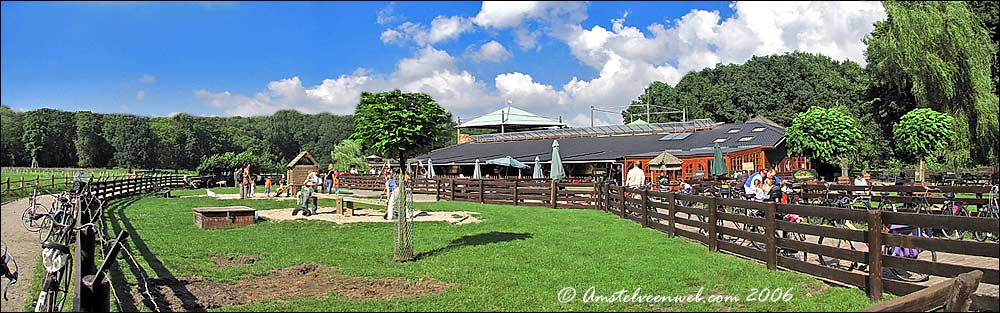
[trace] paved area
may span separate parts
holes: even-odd
[[[381,203],[385,203],[384,193],[379,191],[359,190],[350,190],[351,194],[347,194],[341,195],[347,199],[360,199],[364,202],[376,201]],[[269,197],[261,193],[257,193],[250,199],[271,200],[295,200],[294,195],[287,197],[282,196],[280,197]],[[414,202],[436,202],[436,196],[427,194],[413,194]],[[215,198],[226,200],[239,199],[239,194],[229,194],[213,193]],[[333,199],[338,196],[334,194],[319,193],[315,195],[320,199]]]
[[[4,204],[0,208],[0,218],[0,235],[8,252],[14,259],[19,267],[19,281],[12,286],[8,293],[9,300],[4,301],[0,296],[0,311],[7,312],[14,312],[23,311],[26,299],[31,296],[28,294],[35,266],[41,255],[41,247],[38,234],[25,229],[21,222],[21,215],[28,204],[28,199],[24,198]],[[39,199],[44,203],[51,203],[51,196],[44,196]],[[0,285],[6,284],[5,278]]]

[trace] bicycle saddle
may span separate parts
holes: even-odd
[[[42,248],[45,249],[54,249],[61,252],[65,254],[69,254],[70,250],[68,246],[59,243],[53,242],[47,242],[49,241],[42,243]]]
[[[950,200],[955,198],[955,194],[953,193],[944,193],[943,196],[948,199]]]

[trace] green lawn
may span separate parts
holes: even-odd
[[[482,224],[417,223],[414,238],[415,252],[422,257],[416,262],[397,264],[392,262],[393,224],[383,223],[337,225],[321,221],[262,222],[250,227],[215,230],[199,230],[193,223],[191,207],[245,205],[263,210],[290,206],[294,202],[249,200],[219,200],[205,197],[183,198],[134,197],[115,201],[108,212],[110,228],[130,230],[129,246],[149,276],[199,277],[229,283],[278,269],[309,262],[327,264],[348,275],[370,277],[400,277],[416,279],[426,276],[456,286],[439,295],[389,301],[344,299],[334,294],[318,299],[267,300],[244,306],[219,308],[226,311],[430,311],[503,311],[526,310],[561,311],[577,310],[592,311],[653,310],[854,311],[872,304],[861,290],[831,287],[804,275],[779,271],[769,271],[761,264],[718,253],[709,253],[704,246],[664,234],[599,211],[489,205],[460,202],[417,203],[417,209],[431,211],[477,211]],[[687,303],[583,303],[579,299],[588,287],[595,286],[601,296],[623,289],[631,291],[639,287],[644,295],[680,296],[695,293],[703,286],[705,296],[712,294],[746,297],[753,288],[792,288],[791,302]],[[229,253],[259,255],[261,260],[247,267],[220,267],[210,262],[213,256]],[[578,289],[578,299],[566,305],[557,301],[557,293],[567,286]],[[177,195],[203,195],[205,190],[177,191]],[[136,272],[124,269],[126,280],[135,283]]]

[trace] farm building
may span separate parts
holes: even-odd
[[[613,168],[621,169],[623,165],[639,162],[651,180],[671,172],[671,180],[695,178],[704,175],[711,169],[714,145],[719,143],[730,172],[776,167],[780,172],[806,166],[801,158],[787,158],[784,139],[785,129],[764,118],[754,118],[742,123],[716,123],[706,118],[684,122],[622,125],[513,132],[470,136],[468,142],[436,150],[414,158],[424,161],[432,158],[437,174],[471,176],[476,159],[485,160],[508,156],[531,166],[537,156],[547,174],[553,140],[559,140],[561,159],[570,177],[603,177]],[[680,170],[672,163],[670,172],[658,165],[651,168],[648,163],[665,152],[680,161]],[[483,167],[483,175],[504,173],[502,168]]]

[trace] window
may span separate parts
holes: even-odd
[[[727,131],[728,134],[732,134],[737,133],[741,131],[741,128],[732,128]]]
[[[692,134],[689,132],[685,132],[683,133],[674,133],[668,134],[658,139],[659,141],[680,140],[682,140],[686,138]]]
[[[728,140],[726,139],[728,138],[717,138],[713,141],[716,143],[722,143]]]
[[[761,132],[765,130],[765,127],[756,127],[751,130],[753,132]]]
[[[755,137],[751,136],[744,136],[737,140],[740,142],[746,142],[751,140]]]

